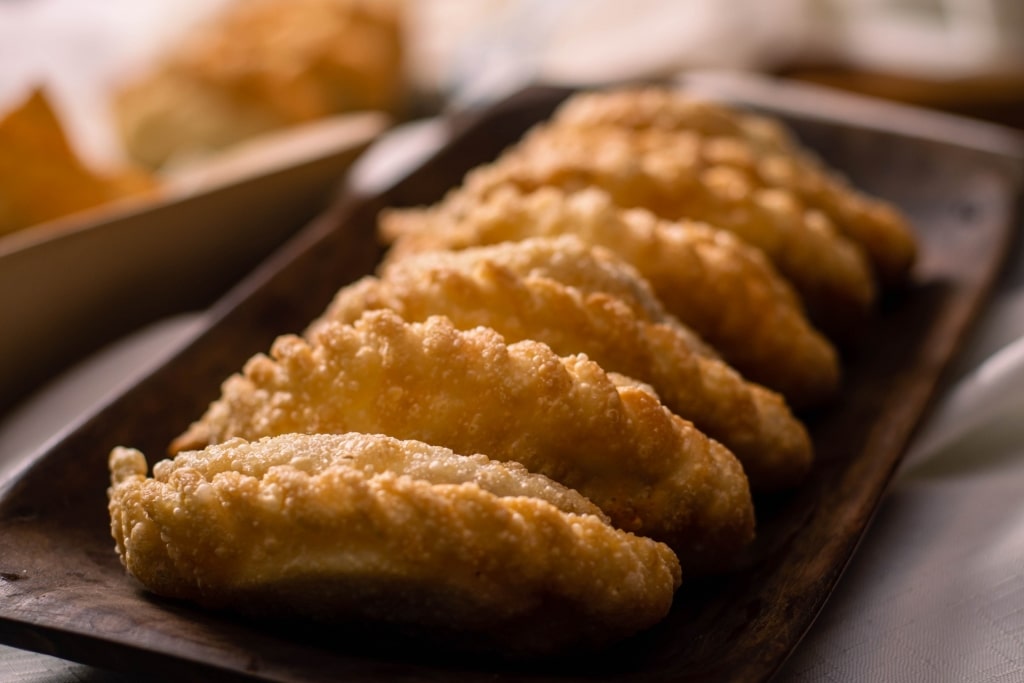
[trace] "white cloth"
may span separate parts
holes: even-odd
[[[944,394],[914,441],[864,540],[818,620],[782,670],[777,680],[798,682],[911,681],[1001,683],[1024,681],[1024,472],[1024,273],[1024,250],[1018,250],[998,292],[955,367],[961,376]]]

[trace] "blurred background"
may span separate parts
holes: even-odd
[[[789,77],[1024,128],[1024,2],[1017,0],[429,0],[0,0],[0,327],[17,325],[22,334],[0,337],[0,390],[0,411],[64,363],[145,321],[179,311],[203,309],[283,239],[323,208],[326,196],[375,123],[356,134],[344,123],[359,112],[376,112],[384,126],[486,104],[532,83],[588,86],[632,80],[668,79],[690,70],[719,69]],[[237,188],[234,202],[171,207],[159,222],[152,213],[119,223],[116,216],[201,195],[211,187],[284,170],[291,172],[292,187]],[[308,169],[304,180],[293,170],[303,163]]]
[[[149,170],[219,149],[268,129],[350,109],[383,108],[405,117],[431,113],[443,107],[479,104],[533,81],[584,84],[666,76],[684,69],[722,67],[780,74],[1020,126],[1024,125],[1024,4],[1016,0],[630,0],[315,0],[0,0],[0,115],[20,105],[34,88],[43,88],[76,153],[94,169],[122,169],[127,161]]]

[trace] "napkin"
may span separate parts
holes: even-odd
[[[1024,250],[1018,247],[1002,285],[951,372],[953,379],[916,436],[870,528],[824,610],[775,680],[785,682],[890,680],[986,683],[1020,681],[1024,667],[1024,432]]]

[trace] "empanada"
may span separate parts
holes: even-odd
[[[916,256],[916,240],[906,219],[892,204],[858,191],[837,173],[827,168],[775,121],[721,104],[696,99],[682,91],[669,88],[647,87],[615,89],[578,94],[566,101],[551,119],[554,126],[598,128],[616,126],[640,131],[645,130],[694,133],[701,137],[698,154],[707,164],[731,166],[742,170],[764,186],[781,188],[794,192],[806,205],[826,212],[838,228],[866,251],[882,281],[891,284],[904,280]]]
[[[572,192],[592,186],[602,189],[622,208],[644,208],[668,220],[694,219],[731,232],[764,252],[777,269],[793,283],[814,315],[839,323],[860,317],[874,305],[875,285],[870,266],[860,247],[842,235],[823,212],[810,209],[788,190],[761,187],[741,171],[726,165],[707,166],[700,161],[696,147],[678,136],[666,135],[656,142],[625,129],[609,127],[598,130],[537,126],[498,160],[469,172],[463,185],[440,205],[456,211],[462,202],[477,202],[501,185],[511,184],[526,192],[548,186]]]
[[[352,324],[368,310],[390,309],[408,321],[422,321],[433,315],[443,315],[464,331],[481,325],[494,329],[509,342],[531,339],[543,342],[560,356],[583,353],[606,369],[649,383],[671,411],[692,422],[702,431],[724,444],[739,458],[754,490],[790,488],[801,480],[812,463],[813,451],[807,432],[778,394],[746,381],[728,365],[705,354],[702,342],[695,347],[693,334],[668,315],[654,323],[617,296],[599,290],[584,291],[548,276],[571,260],[575,272],[595,271],[590,283],[600,282],[603,263],[572,236],[556,239],[533,239],[453,252],[431,252],[398,261],[384,271],[382,278],[368,277],[340,290],[323,317],[312,326],[310,335],[330,321]],[[553,267],[546,271],[544,254]]]
[[[461,202],[454,215],[443,205],[429,209],[393,211],[382,216],[383,228],[403,234],[394,245],[386,263],[395,263],[408,254],[429,250],[456,249],[543,236],[572,234],[593,245],[603,245],[634,266],[650,283],[668,311],[701,336],[748,379],[782,393],[790,404],[800,409],[823,401],[835,392],[840,378],[836,350],[807,320],[792,289],[765,260],[762,254],[729,234],[698,223],[663,221],[647,211],[619,209],[606,194],[593,188],[570,194],[549,187],[525,194],[512,186],[500,186],[483,198]]]
[[[394,627],[414,636],[509,654],[543,654],[609,642],[647,628],[666,615],[681,577],[677,559],[667,546],[611,527],[596,507],[579,494],[513,463],[504,464],[417,442],[367,434],[319,435],[287,434],[250,443],[239,438],[157,463],[147,478],[145,457],[135,449],[115,448],[110,457],[109,512],[117,549],[127,570],[155,593],[263,617],[349,623],[365,620]]]
[[[599,506],[616,526],[669,543],[689,570],[727,566],[754,535],[754,517],[748,482],[740,464],[728,450],[664,407],[650,388],[626,377],[608,374],[585,356],[560,357],[541,342],[523,341],[509,345],[489,327],[459,332],[445,317],[432,317],[423,323],[406,323],[390,310],[369,311],[351,326],[334,323],[320,328],[310,343],[295,335],[278,338],[269,357],[258,354],[223,384],[221,398],[171,447],[175,451],[200,448],[238,436],[249,440],[286,433],[378,433],[440,445],[461,453],[482,453],[496,460],[518,462],[580,492]]]

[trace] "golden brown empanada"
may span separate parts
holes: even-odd
[[[600,128],[611,125],[640,131],[687,132],[699,136],[699,156],[706,164],[731,166],[742,170],[762,185],[790,190],[809,206],[825,212],[842,232],[865,250],[882,281],[890,285],[905,279],[916,256],[916,240],[906,219],[892,204],[858,191],[837,173],[828,169],[803,147],[778,122],[722,104],[697,99],[678,89],[647,87],[616,89],[578,94],[565,102],[551,119],[554,126]]]
[[[248,440],[288,433],[377,433],[439,445],[460,453],[482,453],[496,460],[518,462],[580,492],[599,506],[616,526],[669,543],[687,568],[709,569],[727,565],[752,537],[755,525],[747,477],[731,452],[664,407],[650,388],[626,377],[608,374],[585,356],[558,357],[547,345],[529,340],[507,345],[498,333],[486,327],[460,332],[444,317],[432,317],[423,323],[406,323],[390,310],[369,311],[353,325],[329,324],[319,329],[311,343],[296,336],[279,337],[270,356],[257,355],[223,384],[221,397],[172,447],[173,451],[202,448],[237,436]]]
[[[128,571],[157,594],[260,616],[349,623],[364,620],[390,625],[417,637],[442,640],[451,635],[461,647],[485,648],[506,654],[541,654],[603,644],[646,628],[666,615],[681,577],[677,559],[666,545],[613,528],[586,498],[514,463],[504,464],[426,444],[367,434],[321,435],[286,434],[251,443],[236,439],[157,463],[147,478],[145,458],[137,451],[118,447],[110,455],[109,513],[117,549]]]
[[[561,356],[584,353],[604,368],[650,384],[670,410],[693,423],[703,432],[723,443],[739,458],[754,490],[773,490],[795,486],[807,472],[814,452],[804,426],[793,416],[781,395],[746,381],[731,367],[705,354],[703,343],[694,346],[694,334],[668,315],[655,323],[620,298],[600,290],[584,291],[548,276],[559,270],[558,263],[572,263],[574,272],[596,272],[584,281],[600,282],[603,262],[574,237],[557,238],[541,238],[450,252],[430,252],[398,261],[383,271],[383,278],[367,277],[340,290],[323,317],[311,327],[310,336],[330,321],[352,324],[368,310],[390,309],[408,321],[423,321],[433,315],[443,315],[464,331],[481,325],[496,330],[509,342],[532,339],[545,343]],[[554,264],[548,271],[544,262]]]
[[[792,290],[758,251],[729,234],[701,224],[660,220],[647,211],[619,209],[606,194],[593,188],[570,194],[549,187],[525,194],[512,186],[501,186],[481,199],[460,201],[458,213],[451,213],[445,205],[429,209],[392,211],[382,217],[384,229],[403,234],[393,246],[387,263],[395,263],[410,253],[447,248],[456,249],[543,236],[573,234],[590,244],[606,247],[634,266],[648,280],[668,311],[700,335],[747,378],[782,393],[791,405],[800,408],[822,402],[838,388],[839,366],[835,349],[806,319]]]

